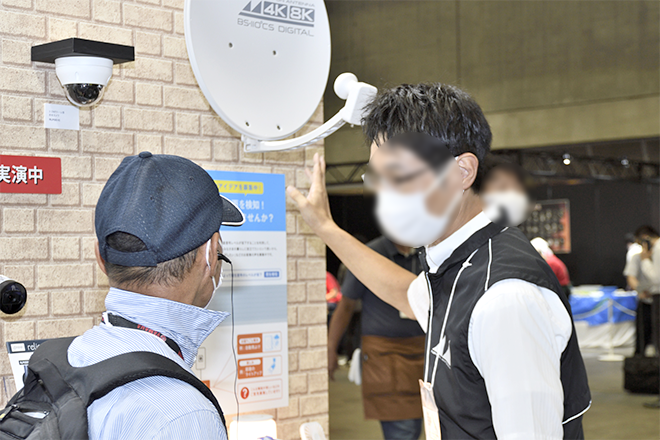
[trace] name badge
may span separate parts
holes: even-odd
[[[426,439],[429,440],[441,440],[441,433],[439,419],[439,414],[434,395],[432,386],[429,382],[425,382],[420,379],[419,381],[421,398],[422,405]]]

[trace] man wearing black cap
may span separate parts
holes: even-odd
[[[126,157],[105,185],[96,207],[95,224],[98,243],[96,250],[97,261],[101,269],[108,276],[110,287],[102,323],[74,340],[68,350],[68,361],[75,367],[88,366],[121,354],[140,351],[156,353],[176,362],[188,372],[195,361],[198,348],[210,333],[227,317],[227,313],[205,309],[222,279],[220,229],[221,225],[237,226],[244,222],[242,211],[220,195],[214,181],[201,167],[181,157],[142,152],[137,156]],[[115,389],[88,407],[89,439],[227,439],[226,429],[216,408],[207,398],[191,385],[169,377],[155,376],[134,381]]]

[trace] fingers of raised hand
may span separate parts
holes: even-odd
[[[304,205],[307,201],[306,197],[296,188],[293,186],[289,186],[287,189],[287,194],[300,206]]]

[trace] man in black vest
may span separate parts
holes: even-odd
[[[484,158],[490,149],[491,131],[481,109],[469,95],[454,86],[439,84],[404,85],[383,91],[370,105],[362,125],[371,147],[371,160],[364,180],[377,194],[377,214],[384,230],[396,241],[411,246],[425,245],[428,271],[417,277],[361,244],[333,222],[327,201],[323,158],[315,156],[311,190],[306,198],[292,186],[287,191],[299,206],[304,219],[364,285],[408,316],[414,316],[427,332],[425,376],[421,388],[427,438],[461,439],[504,438],[510,439],[557,438],[583,438],[581,417],[591,404],[585,368],[577,344],[568,302],[551,270],[519,230],[492,223],[482,211],[482,203],[478,195]]]

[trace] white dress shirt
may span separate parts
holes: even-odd
[[[649,292],[649,294],[654,287],[653,281],[649,280],[641,269],[641,253],[637,253],[632,256],[630,260],[626,265],[623,273],[625,277],[631,276],[635,277],[638,283],[636,289],[638,296],[638,301],[648,304],[652,304],[652,298],[648,297],[643,298],[638,294],[645,292]]]
[[[552,291],[519,279],[509,279],[493,284],[477,302],[471,316],[468,335],[468,347],[471,358],[484,380],[492,410],[494,429],[498,439],[563,439],[563,389],[560,377],[560,358],[571,336],[572,328],[570,316],[558,296]],[[476,232],[491,223],[483,211],[441,243],[427,249],[427,260],[431,272],[435,273],[452,252]],[[430,300],[425,274],[421,274],[411,285],[408,291],[408,300],[421,327],[426,331]]]
[[[634,255],[641,253],[642,249],[643,249],[641,245],[637,243],[632,243],[628,249],[626,255],[626,263],[629,263]]]
[[[651,249],[652,254],[650,260],[649,258],[641,260],[641,272],[650,282],[652,286],[649,289],[649,293],[654,294],[660,294],[660,240],[657,240]]]

